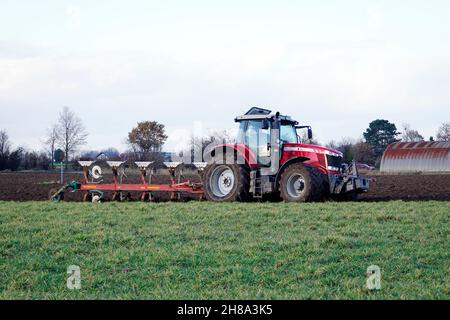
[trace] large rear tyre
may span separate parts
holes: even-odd
[[[203,182],[205,197],[208,201],[221,202],[246,201],[250,198],[249,194],[250,184],[250,175],[248,167],[244,165],[232,164],[221,164],[213,163],[206,167],[203,177]]]
[[[282,199],[286,202],[311,202],[320,201],[324,193],[323,180],[319,171],[315,168],[303,163],[296,163],[289,166],[282,174],[280,182],[280,191]]]

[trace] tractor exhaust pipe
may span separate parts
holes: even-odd
[[[280,150],[280,122],[279,118],[280,114],[278,111],[271,119],[272,123],[271,132],[271,141],[268,147],[270,148],[271,164],[269,168],[261,168],[261,175],[275,175],[279,172]]]

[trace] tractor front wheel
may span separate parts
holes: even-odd
[[[323,182],[319,171],[315,168],[306,164],[300,163],[296,163],[289,166],[282,174],[280,181],[280,191],[282,199],[286,202],[311,202],[318,201],[321,199],[323,192]]]
[[[206,199],[210,201],[221,202],[246,201],[249,197],[249,186],[250,176],[248,168],[244,165],[232,164],[220,164],[214,163],[206,167],[203,177],[204,190]]]

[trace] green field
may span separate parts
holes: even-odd
[[[29,202],[25,203],[0,202],[0,299],[266,299],[449,299],[450,269],[450,202],[398,202],[377,203],[331,203],[298,205],[281,203],[217,204],[202,202],[153,204],[135,203],[114,203],[98,204]],[[366,287],[366,268],[374,264],[382,268],[382,288],[378,291],[369,291]],[[81,269],[82,289],[71,291],[66,288],[67,270],[68,265],[78,265]]]

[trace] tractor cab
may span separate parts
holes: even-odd
[[[275,163],[272,162],[280,162],[283,157],[283,147],[286,145],[300,144],[302,142],[297,130],[302,129],[308,129],[308,139],[312,139],[312,130],[310,126],[299,126],[298,122],[294,120],[289,116],[280,115],[279,113],[272,115],[272,111],[265,109],[253,107],[245,115],[237,117],[235,121],[240,124],[236,143],[247,146],[254,154],[257,160],[257,164],[262,167],[269,167]],[[278,156],[272,157],[273,153]]]

